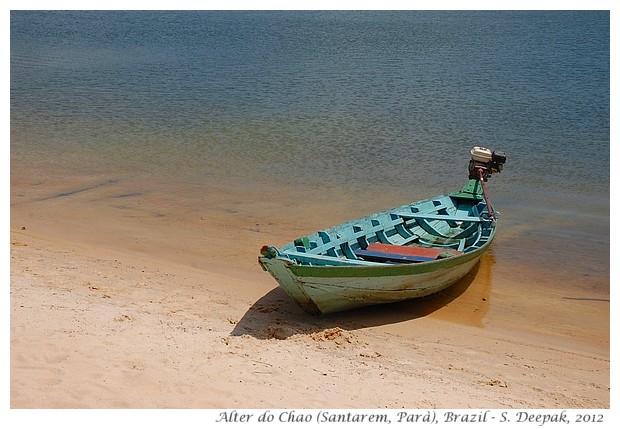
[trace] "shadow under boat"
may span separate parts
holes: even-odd
[[[424,317],[438,313],[458,298],[471,308],[466,318],[455,317],[453,321],[480,326],[489,305],[493,266],[495,262],[492,250],[488,250],[474,268],[462,279],[450,287],[432,295],[395,303],[371,306],[337,313],[315,316],[306,313],[279,287],[273,289],[253,304],[235,326],[230,335],[235,336],[249,335],[258,339],[285,339],[293,335],[314,333],[333,328],[353,330],[392,324]],[[449,310],[445,318],[452,320]]]

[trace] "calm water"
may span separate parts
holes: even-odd
[[[164,12],[58,12],[12,11],[11,20],[11,170],[27,165],[89,171],[114,175],[150,175],[179,187],[216,182],[233,187],[324,189],[327,205],[331,189],[339,188],[372,199],[373,195],[394,196],[394,205],[458,188],[466,180],[469,151],[475,144],[504,150],[508,158],[505,171],[490,181],[494,204],[503,211],[503,234],[493,252],[496,261],[509,260],[524,267],[545,267],[548,276],[586,283],[603,299],[609,292],[610,104],[610,17],[608,11],[455,12]]]

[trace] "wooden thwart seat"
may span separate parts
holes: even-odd
[[[404,218],[408,218],[428,220],[440,220],[458,222],[482,222],[487,220],[480,217],[464,215],[450,215],[434,214],[416,213],[400,212],[395,214]]]
[[[378,243],[370,243],[366,249],[359,249],[355,250],[355,255],[366,260],[380,262],[393,262],[408,263],[432,261],[441,257],[449,257],[449,253],[455,256],[462,254],[462,252],[450,249],[431,248],[412,246],[402,246]]]

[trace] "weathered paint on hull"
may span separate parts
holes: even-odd
[[[390,266],[348,267],[308,267],[292,265],[287,260],[262,258],[261,263],[277,280],[281,287],[306,311],[312,314],[321,314],[337,312],[377,304],[396,302],[433,294],[450,286],[465,276],[475,265],[487,246],[469,254],[436,262]]]

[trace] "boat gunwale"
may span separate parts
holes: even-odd
[[[476,249],[457,256],[425,262],[401,264],[395,264],[377,263],[370,265],[344,265],[334,266],[304,265],[295,263],[289,259],[284,257],[277,257],[273,259],[282,261],[295,277],[324,277],[341,278],[402,276],[420,274],[445,269],[449,269],[465,263],[475,258],[479,258],[492,242],[495,234],[495,228],[493,228],[491,234],[485,244]]]

